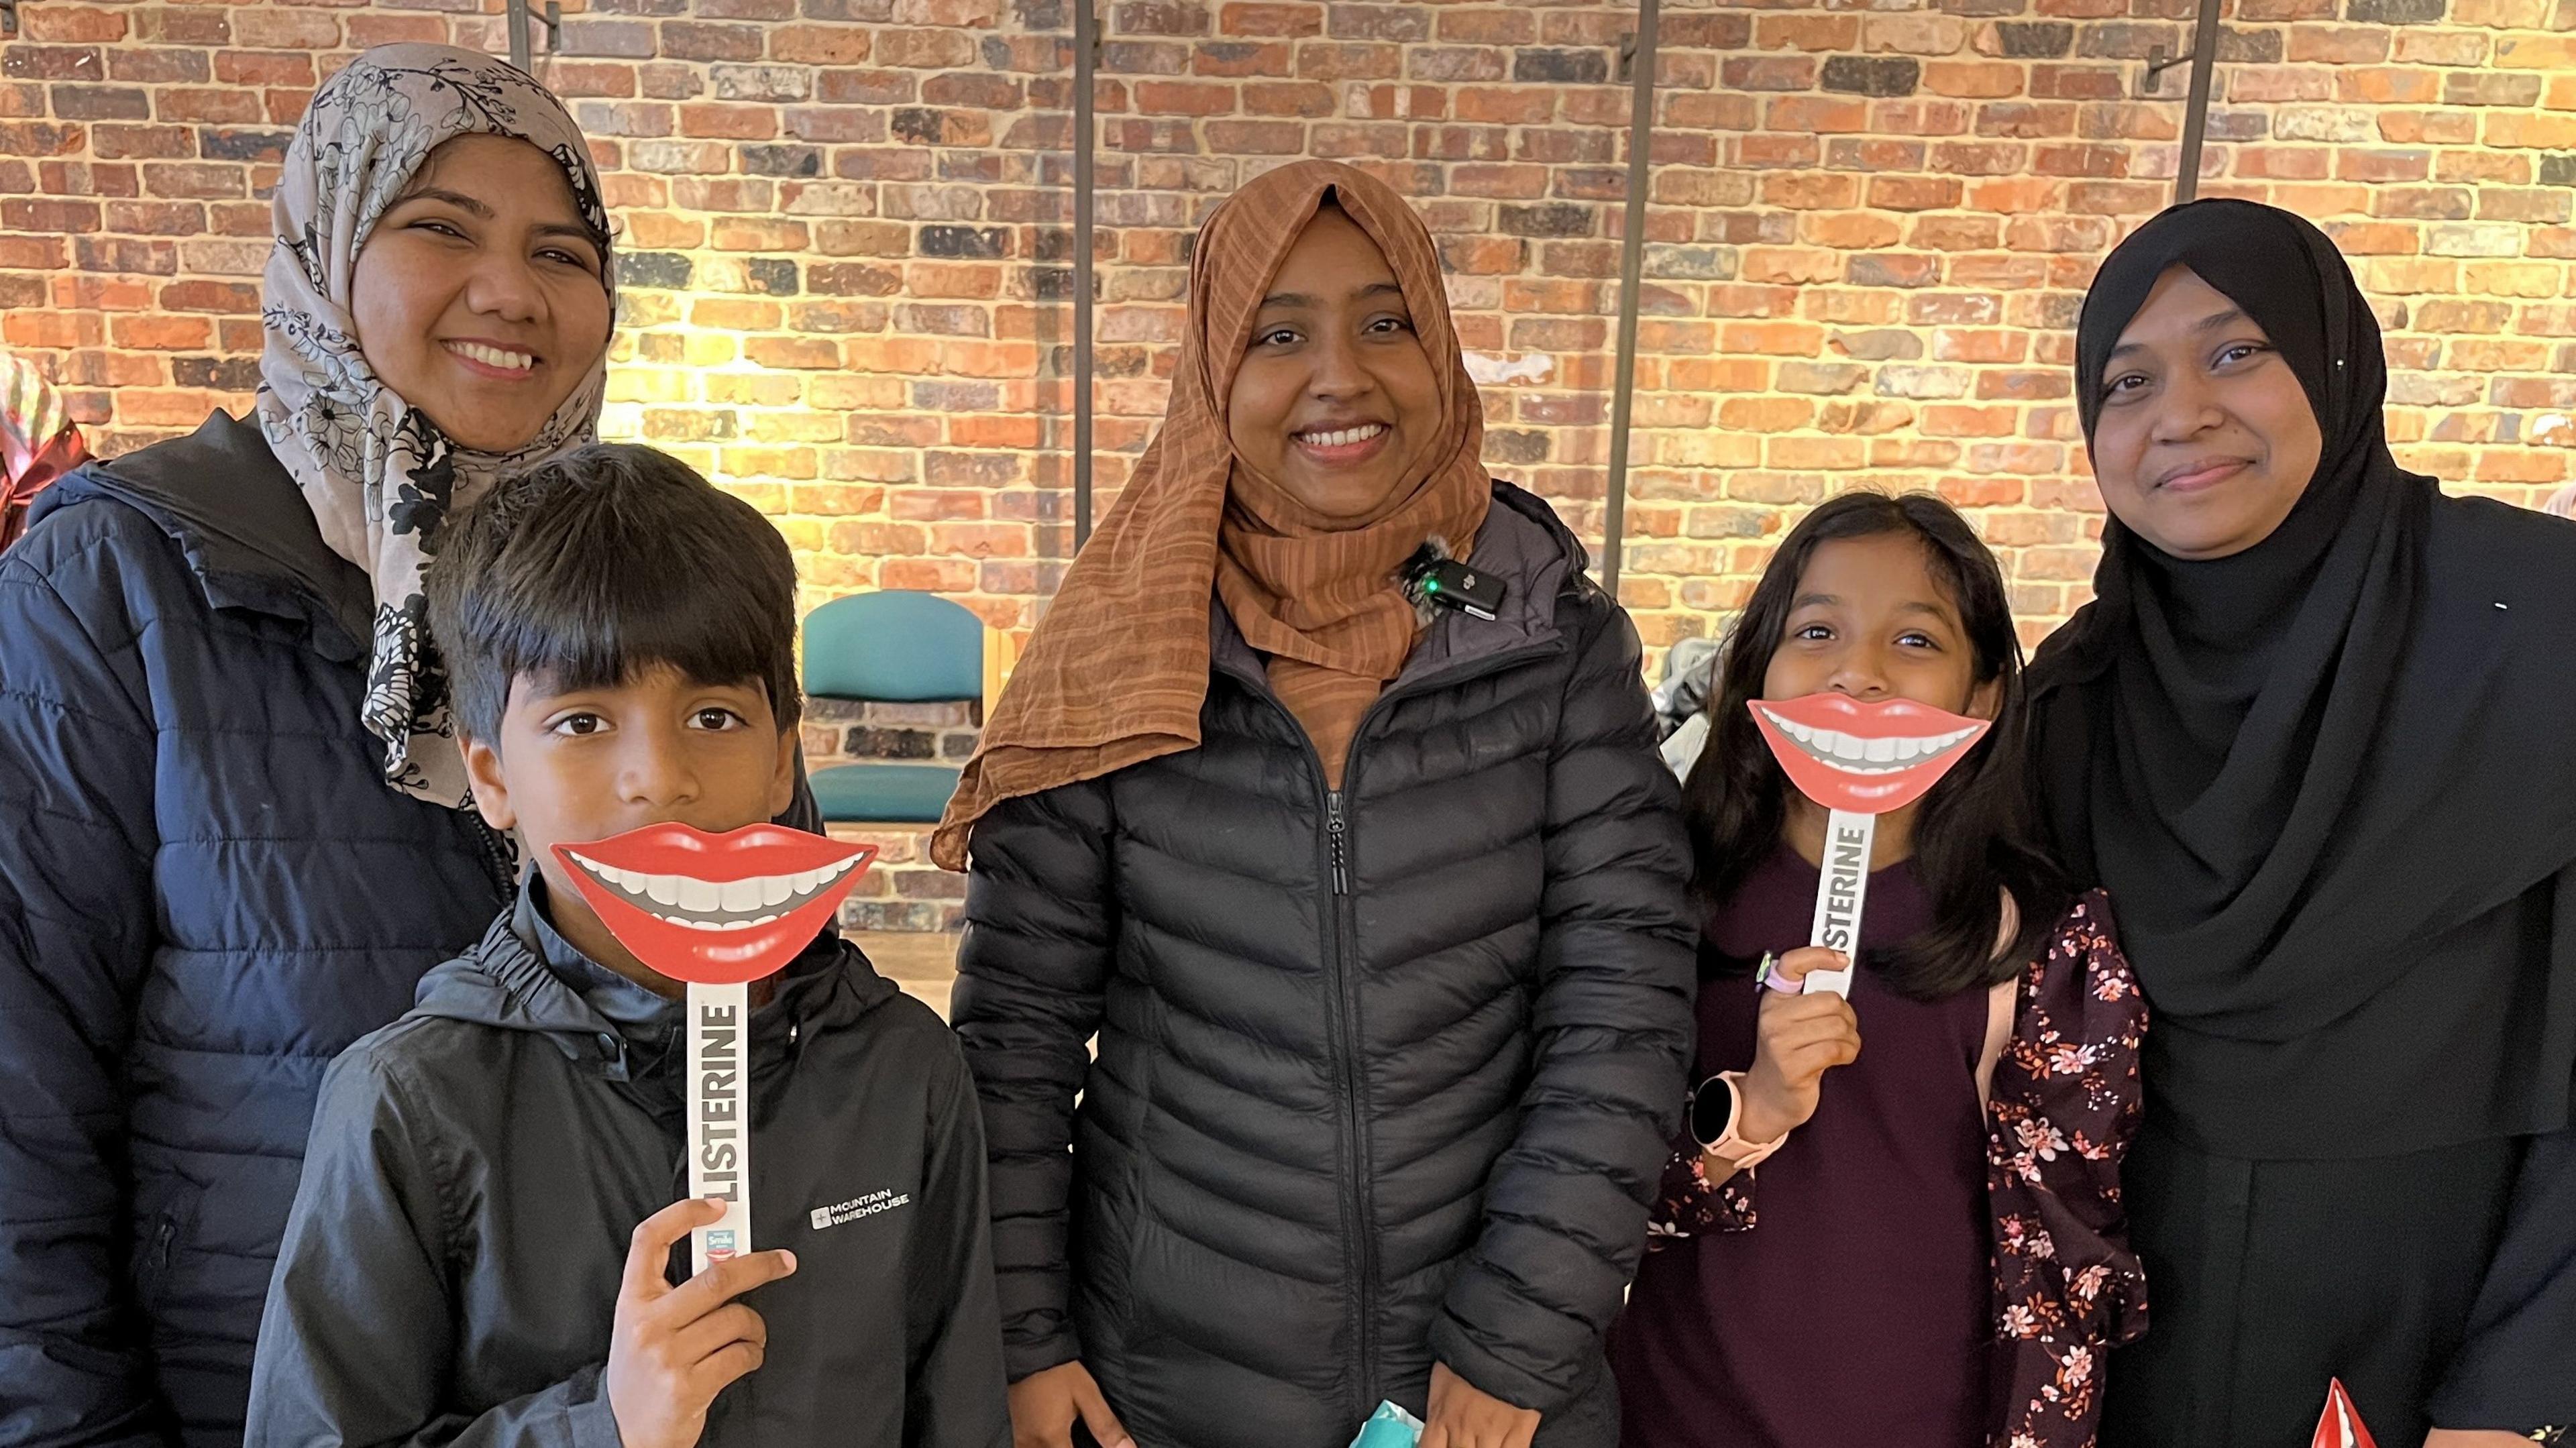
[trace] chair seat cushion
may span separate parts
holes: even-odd
[[[811,785],[824,821],[843,823],[937,823],[960,779],[960,769],[945,766],[883,763],[857,763],[824,768],[811,774]]]

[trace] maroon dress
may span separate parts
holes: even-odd
[[[1857,1060],[1824,1076],[1816,1115],[1756,1171],[1759,1227],[1660,1240],[1645,1260],[1611,1344],[1623,1404],[1623,1443],[1646,1448],[1973,1448],[1986,1442],[1993,1326],[1986,1118],[1975,1075],[1988,1024],[1988,991],[1974,988],[1930,1004],[1895,994],[1873,968],[1870,954],[1927,926],[1931,907],[1909,863],[1872,874],[1851,997],[1864,1047]],[[1748,878],[1706,932],[1700,982],[1698,1075],[1750,1065],[1760,995],[1749,968],[1765,952],[1783,953],[1807,943],[1819,871],[1785,847]]]

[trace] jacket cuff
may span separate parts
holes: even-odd
[[[1428,1339],[1435,1359],[1480,1391],[1521,1409],[1537,1411],[1544,1415],[1561,1409],[1572,1397],[1533,1374],[1510,1363],[1486,1347],[1477,1334],[1449,1312],[1443,1310],[1432,1323]]]
[[[1058,1332],[1027,1343],[1005,1341],[1004,1363],[1007,1382],[1015,1384],[1028,1377],[1079,1359],[1078,1343],[1070,1332]]]
[[[622,1436],[604,1385],[604,1366],[584,1367],[564,1383],[564,1418],[569,1448],[623,1448]]]

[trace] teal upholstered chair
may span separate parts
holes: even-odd
[[[928,593],[890,590],[843,597],[817,608],[804,621],[803,689],[810,698],[905,703],[982,700],[988,716],[1014,661],[1010,638],[958,603]],[[870,825],[936,824],[959,779],[960,769],[940,764],[866,762],[827,767],[811,774],[811,785],[825,822]]]

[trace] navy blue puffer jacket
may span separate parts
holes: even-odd
[[[0,560],[0,1131],[0,1445],[239,1443],[253,1341],[324,1067],[347,1044],[405,1012],[421,974],[478,936],[508,899],[509,871],[476,819],[388,789],[379,746],[357,722],[367,654],[368,581],[325,546],[302,498],[254,427],[217,413],[195,434],[76,472],[40,497],[32,530]]]

